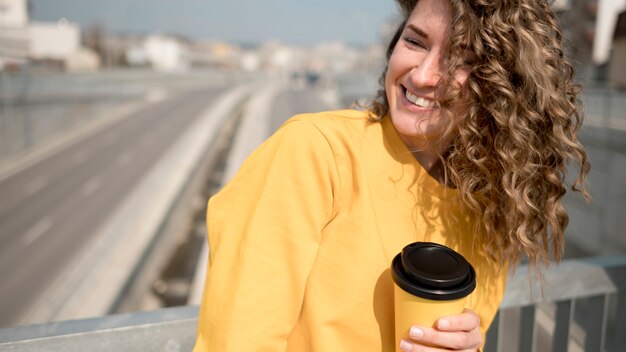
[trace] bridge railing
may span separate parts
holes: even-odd
[[[501,352],[586,351],[593,352],[626,351],[626,255],[565,261],[544,271],[545,281],[543,289],[537,284],[526,266],[521,266],[509,279],[506,293],[499,312],[488,334],[484,352]],[[0,350],[13,352],[30,351],[52,352],[95,351],[190,351],[195,340],[198,306],[184,306],[153,311],[116,315],[80,320],[59,322],[4,329],[0,329]]]
[[[536,282],[531,282],[533,277],[526,267],[520,267],[507,285],[507,290],[498,314],[488,333],[485,352],[534,352],[587,351],[591,352],[626,351],[626,256],[614,256],[564,261],[561,265],[546,270],[543,290]]]

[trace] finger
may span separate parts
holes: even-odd
[[[400,350],[404,352],[441,352],[442,350],[443,349],[437,347],[431,346],[427,346],[417,343],[414,341],[406,339],[404,339],[400,341]]]
[[[447,331],[470,331],[480,327],[480,319],[476,313],[471,310],[466,308],[463,313],[456,315],[443,317],[437,320],[436,326],[438,330]]]
[[[455,350],[475,350],[483,344],[483,337],[478,328],[468,332],[464,331],[448,332],[450,331],[442,331],[432,328],[412,327],[409,334],[410,338],[409,342],[434,346],[438,346],[443,348]],[[421,352],[421,349],[416,350]]]

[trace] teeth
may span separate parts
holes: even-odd
[[[407,90],[405,95],[407,99],[408,100],[412,103],[420,107],[427,108],[435,108],[437,107],[437,103],[435,101],[416,96],[411,93]]]

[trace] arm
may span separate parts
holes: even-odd
[[[210,258],[199,321],[199,330],[195,351],[275,351],[284,350],[289,336],[299,316],[307,278],[313,264],[324,227],[332,217],[334,188],[337,176],[331,149],[322,134],[310,122],[289,122],[252,154],[226,188],[210,200],[207,219],[209,238]]]

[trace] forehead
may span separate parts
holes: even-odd
[[[407,24],[415,26],[426,32],[430,35],[440,34],[444,36],[448,32],[451,19],[451,12],[449,3],[445,0],[418,0],[407,20]]]

